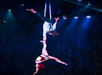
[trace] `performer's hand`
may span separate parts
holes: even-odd
[[[64,15],[63,14],[63,19],[67,19],[68,18]]]
[[[35,71],[33,75],[37,74],[36,73]]]
[[[66,17],[64,14],[63,17]]]

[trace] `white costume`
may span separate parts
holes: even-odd
[[[43,25],[43,36],[46,36],[49,31],[57,29],[56,28],[56,23],[57,25],[56,21],[52,26],[52,23],[49,23],[45,21]]]
[[[35,61],[37,62],[35,63],[42,63],[44,59],[45,60],[49,59],[48,55],[41,54],[41,55],[37,57]]]

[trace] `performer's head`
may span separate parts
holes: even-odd
[[[53,37],[57,36],[59,34],[57,32],[53,30],[54,31],[49,31],[49,34],[52,35],[53,35]]]
[[[39,70],[44,68],[45,66],[44,65],[40,63],[36,63],[36,66]]]

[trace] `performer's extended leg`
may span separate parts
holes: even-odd
[[[30,11],[37,15],[38,17],[44,21],[50,20],[48,19],[50,18],[44,17],[38,12],[33,9],[27,9],[25,10]]]
[[[51,56],[49,56],[49,59],[55,60],[59,63],[61,63],[67,65],[68,65],[68,64],[62,61],[55,57]]]

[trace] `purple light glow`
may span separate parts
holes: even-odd
[[[77,1],[81,1],[83,0],[79,0]]]
[[[21,6],[26,6],[23,4],[21,4]]]

